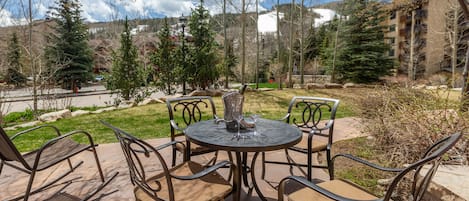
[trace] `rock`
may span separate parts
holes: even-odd
[[[160,100],[163,100],[161,101],[166,102],[167,99],[173,98],[177,98],[182,97],[182,94],[175,94],[171,96],[165,96],[160,98]]]
[[[430,90],[435,90],[439,87],[437,86],[426,86],[425,89]]]
[[[143,102],[138,103],[138,106],[141,106],[151,104],[159,103],[160,102],[156,100],[160,100],[158,99],[148,98],[142,101]]]
[[[306,89],[315,89],[326,88],[324,84],[314,83],[309,83],[306,85]]]
[[[373,140],[375,140],[375,137],[373,136],[367,136],[367,138],[366,139],[370,141]]]
[[[260,88],[256,91],[272,91],[276,89],[270,88]]]
[[[343,85],[343,88],[359,88],[366,87],[364,85],[360,84],[351,83],[347,83]]]
[[[43,122],[39,121],[32,121],[34,122],[30,122],[18,125],[15,127],[19,128],[32,127],[37,125]]]
[[[293,87],[295,89],[304,89],[305,87],[305,85],[303,84],[294,84]]]
[[[72,112],[71,116],[74,117],[84,115],[92,113],[90,111],[82,110],[78,110],[73,112]]]
[[[13,126],[4,128],[5,131],[8,131],[15,130],[19,127],[17,125]]]
[[[427,87],[423,84],[418,84],[420,85],[412,86],[413,89],[424,89]]]
[[[342,88],[344,87],[340,84],[334,83],[326,83],[325,86],[325,88],[331,89],[334,88]]]
[[[106,111],[111,111],[117,109],[117,108],[113,106],[114,107],[110,107],[101,109],[91,112],[93,114],[97,114],[102,113]]]
[[[209,96],[213,97],[222,96],[223,94],[222,90],[216,89],[209,89],[205,90],[196,90],[190,93],[188,96]]]
[[[64,109],[64,110],[48,113],[41,115],[38,119],[43,122],[51,122],[55,121],[59,119],[70,117],[71,117],[71,111],[68,109]]]
[[[377,181],[378,185],[385,186],[389,185],[393,180],[395,178],[390,178],[386,179],[378,179]]]

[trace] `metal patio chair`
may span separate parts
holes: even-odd
[[[81,165],[83,164],[83,160],[73,165],[70,158],[84,151],[88,150],[93,152],[95,160],[102,184],[92,192],[81,200],[87,200],[97,193],[109,183],[118,173],[118,171],[106,180],[102,171],[100,163],[95,148],[97,146],[93,141],[91,136],[88,132],[80,130],[74,131],[61,135],[59,129],[51,125],[41,125],[18,133],[9,138],[4,130],[0,127],[0,175],[4,165],[9,166],[30,175],[28,184],[27,184],[25,193],[14,198],[8,198],[12,200],[27,200],[31,195],[45,190],[72,172]],[[42,132],[43,134],[53,132],[58,136],[43,144],[40,148],[24,154],[21,154],[15,146],[12,141],[23,135],[33,132],[36,131],[32,134],[37,134],[37,132]],[[37,188],[33,190],[32,188],[36,173],[47,169],[66,160],[70,169],[65,173]],[[71,137],[78,135],[83,135],[87,137],[89,144],[80,144],[72,140]],[[49,129],[47,133],[45,129]]]
[[[321,168],[329,170],[330,174],[331,154],[331,149],[333,141],[333,131],[336,112],[339,104],[339,100],[330,98],[312,97],[293,97],[288,106],[287,114],[281,119],[292,125],[297,126],[304,134],[302,140],[296,145],[285,150],[287,162],[270,160],[266,159],[265,153],[262,153],[262,179],[265,179],[266,163],[281,164],[290,166],[290,171],[293,175],[293,166],[304,167],[308,168],[306,174],[300,167],[299,170],[303,172],[310,181],[312,180],[312,168]],[[312,153],[326,152],[326,164],[313,164],[312,159]],[[306,164],[297,162],[289,155],[289,151],[294,151],[308,155]]]
[[[205,120],[218,119],[214,103],[211,97],[207,96],[194,96],[192,97],[184,97],[168,99],[166,101],[169,116],[171,131],[171,141],[174,141],[178,139],[183,140],[180,137],[184,136],[184,129],[193,123]],[[214,155],[207,164],[213,164],[217,161],[218,151],[192,143],[186,141],[184,145],[179,143],[173,146],[172,155],[172,166],[176,165],[176,157],[178,151],[184,154],[185,160],[190,160],[190,156],[199,155],[214,152]]]
[[[339,200],[343,201],[362,200],[372,200],[387,201],[392,199],[392,195],[398,191],[397,186],[404,181],[404,178],[408,178],[411,183],[411,196],[405,200],[419,201],[422,200],[427,189],[441,162],[443,156],[448,150],[452,148],[461,137],[461,133],[457,133],[444,138],[429,147],[420,160],[401,169],[397,168],[386,168],[366,161],[348,154],[339,154],[333,157],[332,162],[332,167],[336,157],[343,157],[381,171],[397,173],[386,190],[384,196],[379,198],[363,189],[359,186],[350,182],[343,180],[331,178],[331,180],[315,184],[302,177],[294,176],[290,176],[285,178],[281,181],[278,193],[278,197],[279,201],[283,201],[286,183],[288,181],[296,182],[305,187],[288,195],[288,201],[313,201]]]
[[[183,142],[174,141],[155,147],[106,122],[102,121],[100,122],[113,130],[121,146],[128,165],[132,184],[135,186],[134,191],[135,197],[137,201],[155,200],[185,201],[183,200],[198,201],[221,201],[233,190],[232,185],[215,171],[222,167],[229,166],[233,172],[235,167],[228,161],[222,161],[206,169],[201,164],[191,161],[187,161],[169,169],[160,151],[165,148],[174,147],[178,144],[184,146]],[[149,170],[156,167],[160,170],[150,175]]]

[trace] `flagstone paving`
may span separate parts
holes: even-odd
[[[97,149],[103,170],[108,177],[116,172],[120,172],[118,176],[105,188],[95,197],[101,200],[134,200],[133,193],[133,187],[130,181],[128,169],[120,147],[118,143],[100,144]],[[68,181],[73,180],[71,184],[65,187],[62,191],[78,197],[82,197],[100,184],[99,178],[91,152],[87,152],[74,157],[72,162],[85,161],[83,165],[64,179],[60,184],[56,185],[42,193],[33,195],[30,200],[46,200],[57,191],[61,190]],[[8,167],[4,167],[0,179],[0,200],[5,200],[13,196],[21,194],[25,190],[27,182],[28,175]],[[267,167],[266,180],[260,179],[261,168],[255,169],[256,179],[263,194],[270,200],[277,200],[277,191],[271,186],[276,186],[280,180],[290,174],[288,166],[274,165],[269,164]],[[344,118],[336,120],[334,141],[356,137],[365,136],[360,130],[360,121],[356,118]],[[35,186],[42,184],[48,178],[54,178],[54,175],[58,175],[67,168],[67,164],[63,163],[54,167],[53,171],[48,171],[40,172],[34,182]],[[241,200],[260,200],[255,192],[248,194],[248,189],[243,187]],[[275,151],[266,153],[267,158],[285,159],[283,151]],[[324,170],[313,170],[314,177],[324,180],[328,180],[328,176]],[[153,139],[147,141],[153,145],[158,145],[169,141],[168,137],[163,139]],[[171,158],[170,149],[165,149],[162,153],[167,161]],[[207,161],[207,156],[198,156],[191,159],[195,161],[202,162]],[[150,172],[157,172],[161,170],[160,166],[155,165],[149,166]],[[295,154],[292,156],[298,160],[304,159],[304,155]],[[227,159],[227,154],[221,151],[219,159]],[[219,172],[226,177],[228,169],[223,169]],[[258,168],[261,161],[259,156],[257,162]],[[299,171],[295,169],[293,173],[300,175]],[[231,195],[226,200],[231,201]],[[466,178],[466,183],[461,185],[468,186]]]

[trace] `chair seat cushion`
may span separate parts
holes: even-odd
[[[315,152],[321,151],[326,149],[328,141],[327,141],[328,139],[324,137],[320,136],[314,136],[312,140],[312,151]],[[299,143],[294,146],[294,147],[306,150],[308,147],[308,134],[303,134],[302,139]]]
[[[352,199],[361,200],[371,200],[378,199],[377,197],[354,185],[344,181],[340,180],[334,180],[330,181],[324,182],[317,184],[317,185],[331,192],[344,197]],[[293,193],[288,196],[289,201],[330,201],[333,200],[309,188],[303,188]]]
[[[230,193],[232,188],[229,182],[216,172],[214,172],[198,179],[190,180],[180,180],[172,178],[173,187],[174,187],[175,200],[180,201],[212,201],[223,200]],[[188,175],[192,175],[203,170],[203,166],[197,163],[189,161],[171,169],[171,174],[181,176]],[[151,187],[157,189],[154,180],[159,181],[161,185],[161,190],[158,194],[158,197],[165,200],[169,200],[168,185],[165,177],[162,173],[148,179],[147,182],[150,185],[155,185]],[[136,201],[142,201],[153,200],[144,190],[137,186],[134,190]]]
[[[76,143],[76,142],[69,138],[65,138],[60,140],[59,140],[43,150],[40,157],[39,163],[37,169],[41,170],[51,166],[61,161],[66,159],[70,156],[80,152],[90,147],[89,145]],[[24,153],[23,157],[30,167],[33,167],[38,151],[36,150],[25,154]]]

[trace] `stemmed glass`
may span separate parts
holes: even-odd
[[[240,130],[241,130],[242,123],[241,123],[244,119],[243,115],[241,114],[233,116],[235,121],[236,119],[237,125],[237,133],[234,137],[233,135],[233,138],[242,139],[250,138],[248,137],[250,136],[242,135]]]
[[[260,118],[261,115],[259,114],[251,114],[250,117],[253,121],[254,125],[254,131],[253,135],[256,136],[258,135],[257,131],[257,127],[256,123],[258,118]]]

